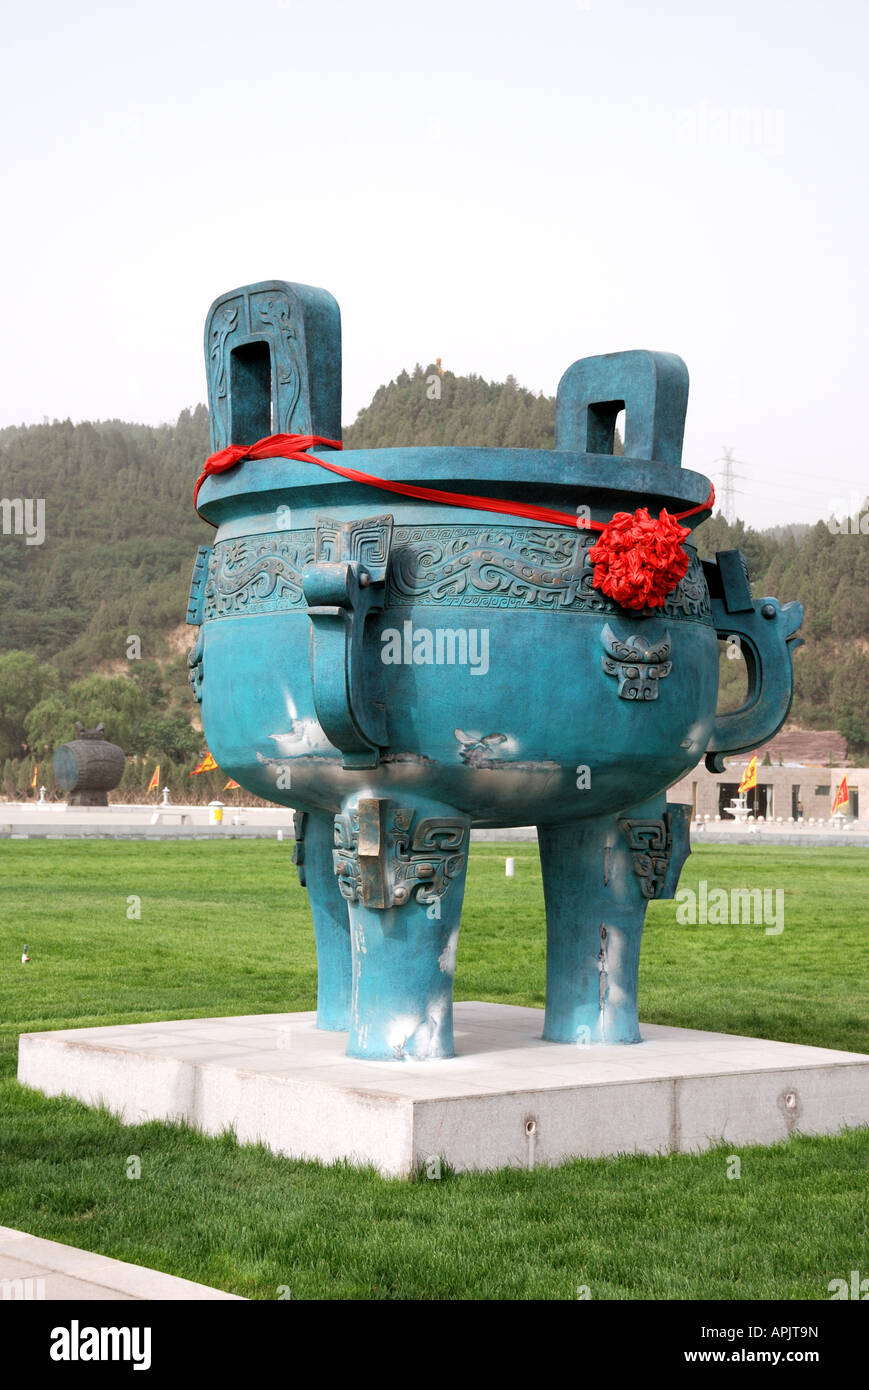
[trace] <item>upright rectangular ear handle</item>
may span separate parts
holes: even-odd
[[[341,436],[341,333],[339,304],[327,290],[276,280],[255,283],[223,294],[211,305],[205,325],[205,354],[213,453],[233,444],[250,445],[272,434],[312,434],[338,440]]]
[[[559,384],[556,401],[555,449],[585,453],[612,454],[616,419],[621,408],[625,411],[624,456],[680,466],[688,392],[688,370],[678,355],[642,350],[634,350],[580,359],[566,370]]]

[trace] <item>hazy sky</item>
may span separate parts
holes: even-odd
[[[441,356],[446,367],[553,392],[563,369],[578,357],[636,346],[678,352],[692,378],[684,463],[711,474],[726,443],[745,462],[739,512],[755,525],[815,518],[869,490],[869,469],[855,441],[867,374],[867,32],[866,0],[536,0],[366,0],[158,0],[106,3],[30,0],[4,9],[2,85],[2,425],[58,417],[162,421],[206,397],[201,335],[208,304],[224,290],[272,276],[327,287],[343,308],[345,422],[400,368]]]

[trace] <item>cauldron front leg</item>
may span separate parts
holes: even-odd
[[[657,897],[672,897],[688,848],[689,808],[658,800],[617,814],[538,828],[547,922],[546,1006],[543,1038],[576,1044],[640,1042],[637,995],[641,936],[648,902]]]
[[[334,827],[332,815],[320,812],[304,813],[297,812],[294,817],[296,843],[293,855],[300,881],[308,890],[314,925],[318,968],[317,1027],[325,1030],[346,1032],[349,1028],[351,986],[351,956],[349,920],[346,902],[340,891],[333,868]]]
[[[469,818],[448,807],[421,797],[403,796],[400,802],[376,795],[351,798],[335,819],[334,869],[349,910],[352,956],[352,983],[348,1056],[373,1059],[442,1058],[453,1056],[452,994],[458,934],[467,865]]]

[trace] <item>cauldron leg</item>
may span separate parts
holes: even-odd
[[[401,801],[372,796],[349,799],[335,820],[335,873],[349,905],[352,957],[352,992],[348,1056],[372,1059],[441,1058],[453,1056],[452,993],[459,926],[467,863],[469,818],[444,805],[418,796],[402,794]]]
[[[576,1043],[634,1043],[640,1041],[637,1005],[639,950],[647,900],[643,896],[615,817],[601,817],[538,828],[547,923],[546,1004],[543,1037],[550,1041]]]
[[[314,925],[318,967],[317,1027],[324,1030],[345,1031],[349,1030],[351,982],[351,957],[348,906],[340,891],[333,868],[334,822],[330,813],[296,813],[294,818],[296,841],[294,856],[301,882],[308,890]]]
[[[547,969],[544,1038],[562,1043],[635,1043],[641,1041],[637,1003],[640,944],[646,909],[650,899],[672,897],[689,847],[690,807],[666,802],[663,796],[618,814],[538,828],[547,922]]]

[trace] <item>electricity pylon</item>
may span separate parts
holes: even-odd
[[[723,456],[715,461],[724,465],[715,476],[721,479],[720,509],[729,524],[734,524],[736,520],[735,498],[737,494],[742,495],[742,490],[733,486],[736,480],[745,480],[745,475],[735,472],[734,465],[740,464],[744,465],[744,461],[733,459],[733,449],[729,446],[723,446]]]

